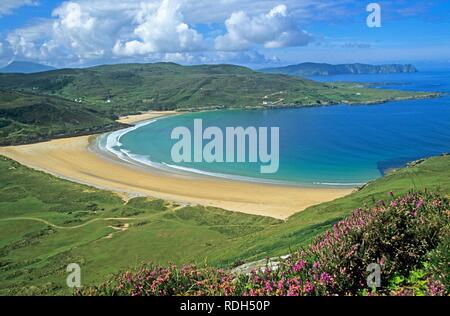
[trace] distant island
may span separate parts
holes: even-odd
[[[56,68],[49,66],[36,63],[32,62],[20,61],[14,61],[2,68],[0,68],[0,73],[21,73],[25,74],[43,72],[47,71],[56,70]]]
[[[335,65],[324,63],[312,63],[308,62],[295,65],[289,65],[284,67],[268,68],[262,69],[259,71],[266,73],[279,74],[283,74],[295,76],[329,76],[334,75],[357,74],[382,74],[405,73],[414,73],[419,71],[412,65],[407,64],[372,65],[356,63],[354,64],[341,64]]]

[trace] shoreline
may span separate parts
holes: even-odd
[[[123,124],[134,125],[153,119],[168,116],[180,114],[180,112],[176,111],[147,111],[149,112],[144,112],[140,114],[129,115],[120,117],[117,121],[118,122]]]
[[[317,107],[340,106],[338,105],[353,106],[370,106],[383,104],[391,102],[398,102],[430,99],[439,98],[449,93],[443,92],[416,92],[418,93],[422,93],[422,95],[417,95],[397,97],[389,98],[367,101],[346,101],[340,102],[336,101],[332,101],[320,103],[300,104],[290,104],[288,103],[284,104],[270,105],[261,105],[238,107],[210,107],[202,108],[204,107],[190,108],[183,108],[183,112],[177,112],[180,113],[186,113],[210,111],[221,110],[250,110],[273,109],[295,109]],[[404,91],[403,89],[398,91]]]
[[[272,180],[261,178],[257,178],[206,171],[199,169],[181,168],[177,168],[148,160],[143,161],[128,155],[109,148],[113,145],[101,145],[101,138],[105,138],[106,144],[111,134],[122,132],[115,137],[115,142],[119,142],[117,139],[125,135],[134,128],[154,123],[158,118],[181,114],[180,112],[170,111],[172,112],[159,112],[153,115],[148,114],[128,116],[119,119],[126,122],[130,127],[113,132],[105,133],[101,134],[90,140],[88,149],[105,159],[116,161],[139,169],[145,172],[162,173],[162,174],[190,176],[194,178],[219,179],[227,181],[235,181],[249,183],[263,184],[281,186],[308,188],[339,188],[354,189],[366,183],[315,183],[311,184],[307,183],[304,184],[280,180]],[[206,112],[204,111],[198,113]]]
[[[115,192],[123,197],[130,198],[138,196],[144,196],[163,199],[185,205],[197,205],[217,207],[222,209],[256,215],[266,216],[285,220],[290,216],[303,210],[310,206],[333,200],[352,193],[355,188],[315,188],[259,183],[253,183],[196,175],[173,174],[156,169],[139,167],[103,153],[94,150],[91,145],[98,135],[83,136],[57,139],[41,143],[4,147],[0,147],[0,154],[17,161],[25,166],[51,174],[60,178],[106,190]],[[132,125],[148,120],[168,115],[175,115],[179,112],[148,112],[138,115],[132,115],[118,119],[119,122]]]

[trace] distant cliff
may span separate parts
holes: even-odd
[[[333,75],[356,74],[380,74],[403,73],[413,73],[418,71],[413,65],[409,64],[372,65],[355,63],[356,64],[346,64],[334,65],[323,63],[303,63],[296,65],[291,65],[283,67],[262,69],[259,71],[266,73],[270,73],[283,74],[297,76],[326,76]]]

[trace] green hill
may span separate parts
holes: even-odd
[[[427,190],[445,195],[450,194],[450,155],[433,158],[393,172],[346,197],[308,208],[285,221],[204,207],[181,207],[173,203],[143,198],[134,198],[126,203],[113,193],[59,179],[44,173],[32,170],[6,158],[0,156],[0,295],[11,294],[69,294],[73,292],[65,286],[67,264],[75,262],[81,265],[83,286],[100,283],[121,270],[137,268],[144,261],[164,265],[169,262],[177,264],[195,263],[228,268],[241,263],[290,253],[308,244],[316,236],[350,214],[355,208],[373,205],[381,199],[388,199],[390,190],[397,197],[411,190]]]
[[[409,64],[402,65],[400,64],[378,65],[358,64],[360,63],[350,64],[344,64],[334,65],[323,63],[309,63],[311,62],[294,65],[290,65],[283,67],[267,68],[259,70],[264,73],[281,74],[296,76],[325,76],[334,75],[357,74],[381,74],[404,73],[413,73],[418,71],[413,65]]]
[[[109,65],[83,69],[65,69],[42,73],[30,74],[0,74],[0,89],[27,91],[39,94],[55,95],[70,100],[80,102],[85,106],[110,115],[130,114],[145,110],[194,110],[221,108],[307,106],[343,103],[357,104],[362,103],[373,103],[391,100],[430,97],[436,94],[369,89],[359,84],[346,84],[320,83],[309,80],[281,75],[264,74],[242,67],[231,65],[213,65],[183,66],[171,63],[158,63],[154,64],[133,64]]]
[[[328,105],[340,103],[353,104],[366,104],[397,100],[433,97],[439,94],[375,89],[369,89],[360,84],[346,83],[323,83],[282,75],[261,74],[244,67],[229,65],[213,65],[183,66],[171,63],[157,63],[155,64],[137,64],[107,65],[84,69],[66,69],[28,74],[0,74],[0,145],[19,144],[47,140],[51,138],[101,132],[120,127],[113,120],[122,115],[133,114],[148,110],[205,110],[223,108],[290,107]]]
[[[51,138],[95,133],[110,130],[122,126],[113,120],[98,112],[91,108],[87,108],[78,103],[66,100],[59,97],[49,96],[42,96],[26,92],[4,91],[0,90],[0,145],[6,145],[26,143],[41,141]]]

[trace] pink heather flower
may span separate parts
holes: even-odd
[[[305,267],[306,264],[304,260],[301,260],[297,262],[293,267],[294,272],[298,272],[299,271],[304,267]]]
[[[321,283],[327,285],[327,284],[331,284],[333,280],[331,276],[326,272],[324,272],[321,274],[320,281]]]
[[[423,204],[424,203],[423,199],[420,199],[416,204],[416,209],[420,208]]]
[[[271,286],[269,281],[266,281],[265,287],[266,291],[272,291],[273,290],[272,286]]]
[[[307,281],[304,286],[304,291],[308,294],[310,294],[314,289],[314,285],[309,281]]]
[[[393,207],[397,207],[398,205],[399,204],[395,201],[393,201],[389,204]]]
[[[445,293],[445,287],[439,281],[429,280],[428,283],[428,294],[431,296],[443,296]]]
[[[278,288],[279,290],[283,290],[284,288],[284,280],[280,280],[278,283]]]
[[[301,290],[300,286],[296,285],[290,285],[287,293],[287,296],[296,296],[300,295],[301,291]]]
[[[316,269],[320,267],[320,263],[318,261],[314,261],[313,265],[314,266],[312,267]]]

